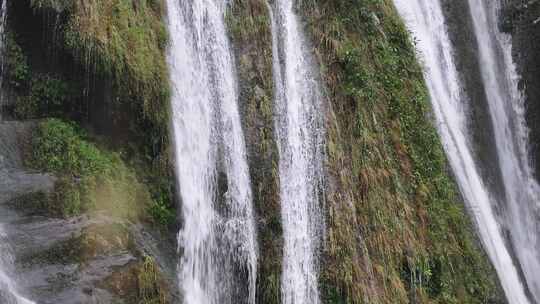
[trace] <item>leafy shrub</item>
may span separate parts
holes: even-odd
[[[41,124],[33,141],[33,153],[32,166],[44,171],[59,173],[70,174],[79,177],[100,174],[108,174],[107,170],[111,167],[114,160],[110,155],[106,155],[99,150],[96,146],[83,139],[84,133],[71,123],[67,123],[57,119],[49,119]]]
[[[37,74],[31,78],[28,84],[28,88],[24,90],[24,94],[18,96],[14,111],[15,116],[20,119],[37,118],[48,116],[60,116],[65,107],[69,106],[69,98],[72,94],[68,83],[57,77],[46,74]]]
[[[139,182],[134,171],[127,167],[118,154],[106,151],[89,142],[85,133],[73,124],[56,119],[48,119],[40,124],[32,142],[32,153],[28,162],[34,168],[44,171],[56,173],[59,177],[49,210],[55,214],[63,216],[72,216],[91,209],[109,210],[113,215],[130,218],[138,216],[138,210],[144,210],[151,202],[149,193],[145,186]]]
[[[20,119],[38,118],[48,116],[60,116],[70,105],[69,103],[74,94],[74,84],[66,81],[61,76],[45,73],[39,73],[32,70],[27,57],[23,50],[15,38],[15,34],[8,32],[6,40],[5,59],[5,84],[12,89],[16,96],[16,101],[14,105],[13,114]]]
[[[162,200],[158,200],[153,202],[152,206],[149,208],[149,212],[156,222],[164,226],[170,225],[174,222],[176,218],[175,211],[170,205]]]
[[[6,40],[5,61],[6,74],[5,78],[10,86],[16,89],[24,89],[27,85],[29,81],[30,77],[30,69],[28,64],[27,59],[20,46],[16,42],[13,34],[8,32]]]

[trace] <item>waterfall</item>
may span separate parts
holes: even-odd
[[[500,197],[490,192],[479,173],[480,169],[474,159],[471,132],[468,128],[467,98],[460,82],[454,61],[453,47],[450,42],[440,2],[432,0],[394,0],[396,6],[417,41],[417,47],[425,67],[425,75],[439,131],[450,163],[461,191],[475,221],[484,246],[496,270],[508,300],[511,304],[531,303],[527,296],[529,291],[539,301],[538,282],[539,278],[537,230],[534,226],[534,220],[537,216],[535,205],[538,200],[538,186],[532,175],[527,153],[527,132],[524,123],[523,99],[518,89],[516,72],[510,52],[510,38],[499,32],[497,22],[498,1],[488,0],[469,0],[475,35],[478,43],[478,58],[494,131],[498,161],[503,178],[505,197]],[[494,209],[500,205],[504,206],[503,216],[497,216]],[[503,234],[503,229],[510,233]],[[522,273],[526,280],[522,281]]]
[[[511,37],[498,31],[498,14],[501,8],[499,1],[485,0],[469,0],[469,4],[473,21],[474,29],[479,48],[479,58],[483,82],[489,105],[489,111],[494,127],[495,139],[506,195],[504,224],[509,233],[509,239],[523,273],[528,289],[536,302],[540,303],[540,241],[537,221],[539,217],[538,209],[540,200],[540,187],[534,178],[528,157],[528,135],[524,117],[524,99],[518,88],[519,79],[511,52]]]
[[[282,304],[316,304],[320,303],[318,288],[318,250],[323,229],[323,218],[320,205],[322,184],[323,135],[322,96],[315,73],[312,69],[313,64],[307,42],[301,31],[299,20],[294,11],[293,0],[276,0],[272,9],[273,69],[275,84],[276,129],[278,141],[282,222],[284,238],[284,253],[281,284]]]
[[[226,0],[167,0],[168,12],[168,28],[171,36],[169,62],[172,92],[173,131],[175,140],[176,170],[182,204],[183,229],[178,234],[179,250],[182,256],[179,265],[178,276],[185,304],[221,304],[244,303],[255,304],[257,251],[255,226],[245,144],[237,102],[238,92],[234,61],[227,35],[224,19]]]

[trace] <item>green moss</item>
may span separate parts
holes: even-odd
[[[366,0],[344,1],[315,0],[304,2],[303,8],[319,59],[323,64],[324,78],[329,89],[331,119],[328,124],[329,160],[329,177],[337,189],[328,192],[328,236],[321,278],[325,299],[330,303],[482,303],[496,297],[497,285],[493,270],[475,239],[472,225],[468,219],[455,184],[451,177],[438,135],[429,118],[431,111],[422,72],[407,32],[390,0]]]

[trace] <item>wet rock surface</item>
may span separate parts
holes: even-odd
[[[526,107],[526,117],[530,132],[530,147],[537,178],[540,176],[540,1],[536,0],[508,0],[501,12],[501,25],[502,29],[512,34],[513,40],[513,53],[522,79],[520,84],[525,95]]]
[[[134,223],[111,217],[104,213],[93,213],[71,218],[52,218],[35,212],[36,200],[42,199],[44,195],[31,195],[35,193],[46,194],[53,190],[55,178],[50,175],[32,172],[25,169],[23,165],[24,144],[27,140],[35,123],[10,122],[0,122],[0,222],[13,259],[13,264],[9,273],[10,279],[16,283],[18,292],[38,304],[80,304],[143,303],[169,303],[179,296],[175,293],[176,246],[174,234],[159,231],[140,223]]]
[[[455,51],[455,60],[467,102],[465,106],[470,116],[471,116],[469,129],[474,143],[474,154],[476,160],[480,165],[481,173],[492,193],[496,193],[498,197],[504,197],[502,178],[500,168],[496,165],[498,162],[498,158],[496,150],[491,148],[496,145],[492,121],[489,114],[488,104],[477,55],[478,47],[476,39],[472,30],[472,21],[469,11],[469,3],[465,0],[445,0],[441,1],[447,22],[450,38]]]

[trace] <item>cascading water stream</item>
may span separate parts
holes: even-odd
[[[173,127],[177,166],[177,174],[182,202],[183,227],[178,236],[179,245],[182,255],[178,273],[185,304],[210,304],[255,303],[257,255],[253,209],[245,146],[237,103],[238,97],[234,64],[224,22],[225,0],[167,0],[168,10],[168,26],[171,37],[169,59],[172,93]],[[226,176],[227,180],[223,194],[219,194],[221,176]]]
[[[282,304],[316,304],[320,303],[318,287],[318,252],[323,232],[323,219],[320,202],[324,197],[318,193],[322,190],[323,136],[322,95],[315,73],[312,69],[312,62],[305,38],[302,34],[298,17],[294,12],[293,0],[276,0],[271,10],[272,20],[273,54],[273,70],[275,82],[276,110],[276,125],[280,165],[280,191],[284,240],[284,253],[281,288]]]
[[[526,145],[527,135],[523,122],[523,102],[517,86],[517,79],[510,52],[509,38],[498,32],[496,19],[497,1],[491,1],[469,0],[474,24],[474,29],[479,45],[479,61],[493,125],[500,169],[501,169],[506,196],[502,199],[489,191],[479,173],[479,169],[474,159],[471,133],[468,129],[467,100],[460,82],[454,61],[454,55],[439,0],[393,0],[396,6],[416,38],[420,55],[425,66],[425,77],[430,93],[440,135],[457,181],[464,198],[470,209],[478,228],[484,246],[498,274],[508,300],[511,304],[524,304],[531,303],[527,296],[527,288],[535,295],[538,276],[537,258],[535,250],[537,243],[537,232],[531,225],[535,212],[532,204],[536,201],[538,187],[532,176],[527,159]],[[509,229],[513,249],[522,267],[517,267],[501,228]],[[499,205],[498,200],[502,200],[507,216],[501,219],[495,214],[494,208]],[[528,287],[521,279],[521,270],[527,279]],[[532,272],[536,273],[536,278],[531,277]]]
[[[9,244],[9,240],[2,224],[0,222],[0,303],[7,304],[35,304],[33,302],[20,295],[14,282],[11,275],[14,271],[10,271],[14,263]],[[4,34],[5,32],[5,23],[7,15],[7,0],[1,0],[0,9],[0,71],[4,70],[3,69]],[[5,178],[4,174],[6,169],[3,161],[5,149],[9,149],[9,147],[0,147],[0,179]],[[0,75],[0,124],[2,121],[2,111],[4,99],[1,87],[2,83],[2,75]],[[2,142],[0,139],[0,145]]]

